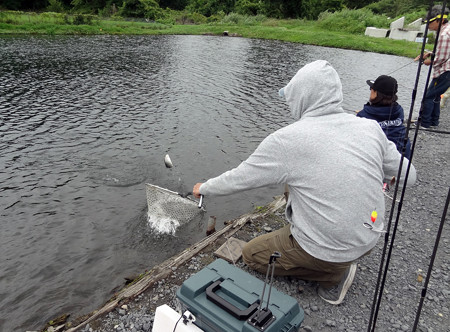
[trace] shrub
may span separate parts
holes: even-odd
[[[302,0],[300,8],[302,9],[298,16],[291,16],[292,18],[297,17],[305,18],[311,20],[316,20],[319,16],[321,12],[325,11],[332,12],[336,12],[342,10],[344,7],[342,0]],[[294,9],[292,7],[291,11]]]
[[[242,15],[234,12],[233,12],[223,17],[223,19],[219,22],[222,24],[231,24],[250,25],[255,25],[264,21],[267,19],[266,16],[260,14],[255,16]]]
[[[215,14],[210,16],[211,17],[207,17],[207,22],[210,23],[220,22],[226,15],[223,11],[219,11],[219,12]]]
[[[203,24],[207,22],[207,20],[205,16],[201,14],[197,13],[190,13],[189,15],[188,13],[188,17],[192,22],[194,24]]]
[[[158,2],[155,0],[128,0],[123,2],[123,4],[120,8],[118,14],[124,17],[143,17],[150,20],[155,20],[159,18],[163,15],[162,9],[159,6]]]
[[[344,9],[338,12],[332,13],[326,11],[321,13],[318,20],[318,26],[322,28],[337,31],[342,31],[355,34],[364,33],[367,26],[368,27],[389,28],[390,20],[384,15],[376,15],[370,10],[366,8],[355,10]]]
[[[102,9],[99,9],[98,11],[98,15],[101,17],[111,17],[117,14],[118,12],[118,10],[115,4],[114,3],[110,6],[107,6]]]
[[[191,13],[187,11],[177,11],[169,9],[165,9],[157,22],[167,24],[178,24],[182,25],[191,24],[203,24],[207,22],[207,18],[199,13]]]
[[[230,13],[234,6],[234,0],[189,0],[186,10],[193,13],[194,12],[200,13],[206,17],[209,17],[220,11],[224,11],[226,13]]]
[[[94,15],[84,14],[77,14],[73,17],[72,24],[75,25],[92,25],[95,17]],[[69,20],[65,18],[66,22]]]
[[[57,24],[64,24],[65,22],[64,14],[60,13],[52,12],[44,12],[39,16],[45,20],[50,20]]]
[[[155,21],[155,22],[160,23],[166,25],[172,25],[176,23],[176,18],[179,14],[180,12],[168,8],[164,10],[161,10],[161,12],[159,16]]]
[[[420,18],[425,18],[427,14],[427,10],[425,9],[421,9],[423,10],[419,10],[412,12],[399,16],[397,17],[399,18],[402,16],[406,17],[405,18],[405,24],[408,24],[413,22]]]
[[[230,13],[224,17],[221,21],[222,24],[238,24],[242,19],[243,15],[233,12]]]
[[[413,13],[419,11],[426,11],[428,5],[424,5],[429,1],[425,1],[397,0],[381,0],[368,5],[365,8],[372,10],[376,14],[384,14],[393,17],[406,16],[406,14]]]
[[[75,25],[83,25],[84,23],[84,18],[83,14],[76,14],[73,19],[72,22]]]
[[[247,15],[256,15],[260,13],[261,13],[262,7],[262,3],[261,1],[253,0],[236,0],[235,4],[234,9],[238,14]]]
[[[48,0],[49,4],[46,9],[47,11],[51,12],[60,13],[64,12],[64,7],[62,3],[60,1],[56,0]]]
[[[394,0],[382,0],[368,5],[364,8],[371,10],[373,13],[377,14],[381,14],[386,13],[391,16],[395,16],[395,14],[393,14],[393,9],[395,6]]]
[[[436,38],[436,34],[432,32],[430,34],[429,32],[427,36],[428,40],[428,44],[430,44],[434,45]]]

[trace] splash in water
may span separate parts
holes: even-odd
[[[166,234],[175,235],[177,229],[180,225],[179,221],[175,219],[167,217],[158,217],[149,213],[147,215],[147,219],[149,227],[156,233],[159,234]]]

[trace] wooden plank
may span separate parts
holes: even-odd
[[[235,264],[239,259],[242,255],[242,252],[243,248],[247,242],[231,237],[220,247],[213,253],[218,257],[224,259],[231,263]]]
[[[160,280],[165,278],[173,272],[173,268],[176,268],[185,263],[199,252],[222,236],[228,238],[234,234],[248,222],[258,217],[263,217],[276,211],[282,207],[285,203],[284,196],[277,196],[274,201],[268,204],[266,209],[261,212],[255,212],[246,214],[234,220],[222,229],[208,236],[185,250],[178,255],[167,260],[152,269],[141,278],[123,289],[101,308],[93,313],[91,316],[77,326],[70,328],[66,331],[74,332],[103,315],[111,311],[119,305],[121,301],[136,297]],[[61,328],[63,325],[54,328]]]

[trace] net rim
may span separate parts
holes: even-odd
[[[158,190],[169,193],[169,194],[180,195],[179,193],[162,187],[152,184],[148,183],[146,183],[146,187],[150,187],[155,188]]]
[[[189,197],[181,195],[180,193],[164,188],[154,184],[146,183],[146,190],[149,186],[150,188],[154,188],[157,190],[170,194],[174,195],[179,196],[192,202],[198,205],[199,203],[195,200]],[[198,208],[204,210],[203,204],[202,206]]]

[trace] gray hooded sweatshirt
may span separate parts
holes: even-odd
[[[284,95],[296,122],[278,130],[263,140],[251,156],[237,167],[205,182],[199,189],[204,196],[225,195],[274,184],[288,184],[290,193],[286,208],[286,217],[291,226],[291,233],[302,248],[314,257],[330,262],[347,262],[352,261],[363,255],[375,246],[380,234],[365,227],[365,222],[373,225],[374,229],[381,230],[384,226],[385,203],[382,188],[384,179],[389,179],[397,175],[401,157],[394,144],[388,140],[377,122],[345,113],[340,106],[343,98],[342,87],[338,74],[327,61],[319,60],[302,67],[284,89]],[[408,183],[413,184],[417,178],[415,168],[411,165]],[[408,160],[404,158],[402,176],[406,173]],[[374,223],[371,219],[374,210],[378,214]]]

